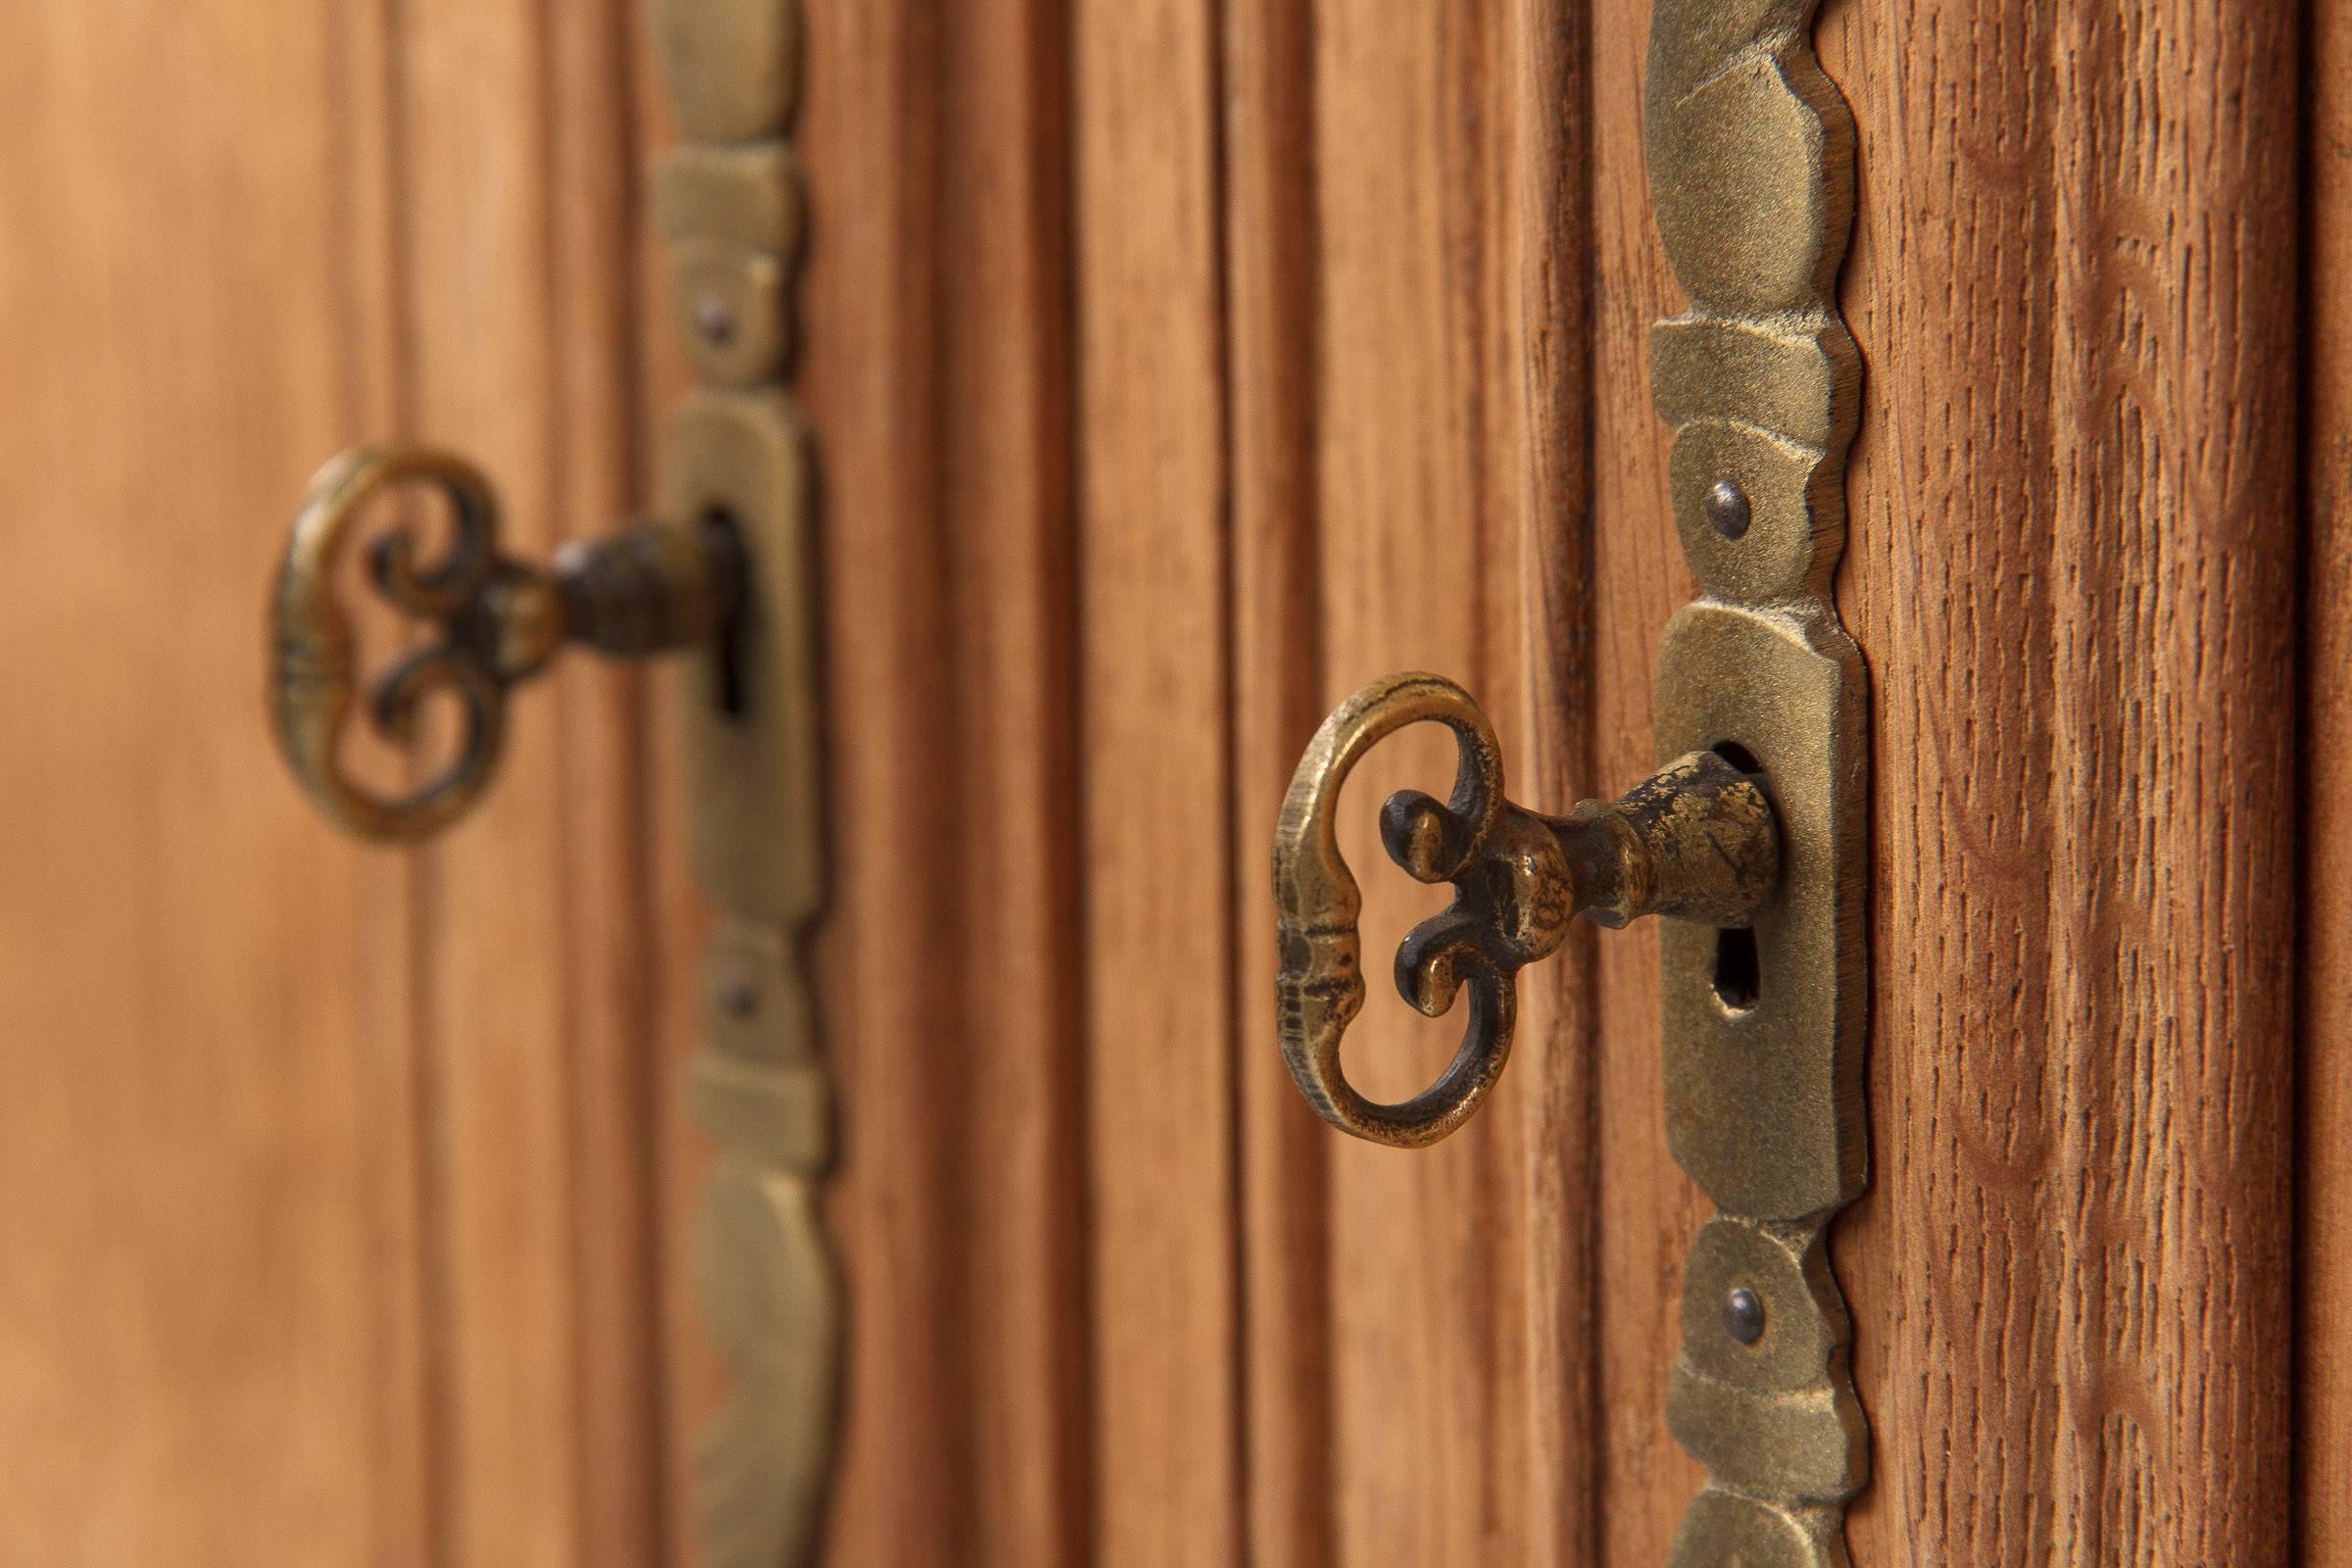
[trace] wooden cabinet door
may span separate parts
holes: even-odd
[[[398,431],[462,443],[500,476],[520,549],[604,524],[639,500],[637,121],[628,11],[461,0],[381,7],[329,0],[109,0],[12,7],[0,28],[0,331],[10,355],[0,458],[12,479],[0,786],[0,1222],[13,1259],[0,1293],[0,1563],[195,1568],[289,1559],[324,1567],[644,1565],[660,1533],[650,1039],[660,976],[644,826],[648,766],[636,680],[581,666],[517,715],[509,766],[478,819],[433,851],[404,857],[350,848],[301,806],[268,734],[263,609],[274,558],[308,472],[346,442]]]
[[[866,607],[836,633],[845,872],[833,976],[851,1111],[844,1245],[895,1284],[863,1295],[837,1544],[843,1561],[1659,1564],[1700,1476],[1663,1423],[1681,1257],[1707,1206],[1669,1159],[1661,1120],[1653,943],[1586,934],[1521,983],[1529,1017],[1509,1075],[1468,1131],[1414,1155],[1337,1139],[1305,1112],[1275,1053],[1268,841],[1289,771],[1322,712],[1372,676],[1424,667],[1463,680],[1496,717],[1520,799],[1555,811],[1647,770],[1656,638],[1691,588],[1666,515],[1666,431],[1650,408],[1646,330],[1682,306],[1650,218],[1640,121],[1648,5],[1448,0],[979,0],[815,13],[808,141],[820,222],[807,385],[831,454],[836,604]],[[2341,1144],[2334,1034],[2344,874],[2329,847],[2337,561],[2330,106],[2335,5],[2050,7],[1832,4],[1818,45],[1857,121],[1858,210],[1840,298],[1867,367],[1838,600],[1872,668],[1870,1189],[1835,1236],[1875,1467],[1848,1531],[1857,1563],[2218,1565],[2344,1555]],[[1375,991],[1349,1046],[1369,1088],[1403,1094],[1435,1076],[1459,1025],[1419,1020]],[[860,894],[905,865],[909,822],[931,827],[919,963]],[[1367,872],[1367,954],[1381,954],[1440,894]],[[1451,776],[1443,738],[1367,762],[1357,799]],[[1354,864],[1379,865],[1366,803],[1348,830]]]
[[[802,0],[807,254],[797,387],[821,462],[830,902],[812,956],[843,1099],[829,1214],[847,1277],[848,1389],[824,1560],[845,1568],[1649,1568],[1702,1479],[1663,1423],[1682,1256],[1707,1210],[1664,1144],[1654,939],[1584,932],[1523,979],[1517,1059],[1467,1131],[1414,1154],[1341,1140],[1306,1110],[1276,1053],[1269,842],[1284,784],[1322,713],[1368,678],[1422,667],[1462,680],[1497,722],[1518,800],[1554,811],[1647,772],[1656,638],[1692,588],[1666,514],[1666,432],[1649,402],[1648,324],[1682,307],[1651,220],[1640,122],[1647,0]],[[646,499],[654,417],[680,386],[638,175],[669,134],[630,0],[100,0],[15,8],[0,54],[0,338],[10,349],[6,744],[0,746],[0,1010],[14,1034],[0,1087],[0,1563],[168,1568],[618,1568],[693,1560],[692,1436],[721,1382],[679,1285],[682,1220],[704,1154],[676,1112],[706,915],[682,872],[666,713],[633,672],[575,666],[518,710],[510,762],[477,818],[426,853],[354,850],[304,811],[266,735],[260,609],[272,552],[306,473],[338,445],[389,430],[460,443],[499,475],[525,549],[607,527]],[[1858,1565],[2352,1565],[2352,1057],[2347,656],[2352,422],[2344,2],[1832,0],[1817,44],[1857,122],[1857,212],[1839,298],[1867,367],[1838,601],[1871,671],[1869,1190],[1833,1238],[1873,1459],[1847,1533]],[[1349,1048],[1366,1089],[1403,1095],[1435,1075],[1457,1035],[1376,993]],[[1365,765],[1347,831],[1356,865],[1378,865],[1371,803],[1449,776],[1446,743],[1408,735]],[[1366,952],[1385,953],[1440,892],[1367,872]]]

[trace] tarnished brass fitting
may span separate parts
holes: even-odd
[[[1330,1123],[1357,1136],[1399,1147],[1418,1147],[1445,1137],[1467,1119],[1501,1071],[1513,1041],[1516,971],[1558,951],[1576,914],[1614,928],[1650,913],[1730,928],[1743,927],[1771,895],[1780,873],[1780,839],[1769,799],[1751,775],[1712,751],[1683,756],[1613,803],[1587,801],[1559,818],[1527,810],[1504,798],[1499,749],[1491,725],[1467,692],[1441,676],[1414,673],[1390,676],[1356,693],[1325,721],[1299,763],[1284,805],[1273,857],[1280,918],[1279,1031],[1286,1061],[1305,1099]],[[1392,858],[1419,881],[1454,885],[1452,906],[1417,926],[1396,952],[1395,980],[1405,999],[1426,1015],[1442,1016],[1468,986],[1472,1012],[1462,1045],[1437,1085],[1401,1104],[1370,1102],[1348,1083],[1340,1061],[1340,1039],[1363,1002],[1359,888],[1337,848],[1336,801],[1347,776],[1371,746],[1397,729],[1427,720],[1454,730],[1461,761],[1448,802],[1412,790],[1393,795],[1380,815],[1383,840]]]
[[[567,642],[583,643],[614,657],[635,658],[716,640],[735,612],[743,575],[738,544],[722,525],[641,524],[608,540],[568,543],[546,570],[499,554],[496,495],[478,469],[456,455],[420,447],[370,447],[341,454],[319,471],[294,523],[270,599],[270,710],[282,751],[307,792],[330,819],[355,835],[407,842],[431,835],[466,813],[486,784],[502,748],[508,691],[544,669]],[[435,693],[453,696],[462,708],[465,725],[452,761],[429,781],[403,796],[380,796],[350,776],[339,756],[345,728],[360,698],[356,635],[334,586],[334,570],[369,499],[406,483],[438,490],[449,506],[451,538],[436,562],[419,564],[413,535],[397,528],[376,538],[367,551],[369,575],[378,593],[395,607],[435,626],[438,635],[376,677],[366,703],[374,728],[399,745],[414,741],[422,704]]]

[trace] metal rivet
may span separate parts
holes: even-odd
[[[1738,1287],[1729,1293],[1724,1305],[1724,1322],[1727,1333],[1736,1341],[1744,1345],[1753,1345],[1762,1337],[1765,1326],[1765,1314],[1763,1302],[1757,1293],[1747,1287]]]
[[[1738,483],[1728,478],[1716,480],[1709,488],[1703,500],[1702,509],[1709,523],[1723,538],[1737,540],[1747,531],[1751,518],[1751,507],[1748,497]]]
[[[697,328],[706,339],[715,345],[725,345],[734,337],[738,323],[732,305],[722,296],[712,292],[698,297],[694,312]]]
[[[720,1006],[729,1016],[740,1019],[749,1018],[758,1011],[759,994],[756,985],[748,979],[737,978],[724,983],[719,996]]]

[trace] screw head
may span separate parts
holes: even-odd
[[[732,1018],[747,1019],[758,1011],[759,996],[757,987],[750,980],[738,977],[725,982],[720,991],[718,1001],[723,1011]]]
[[[715,345],[726,345],[736,333],[737,321],[732,305],[717,293],[705,293],[697,299],[694,310],[695,324],[704,338]]]
[[[1765,1312],[1763,1302],[1756,1292],[1746,1287],[1737,1287],[1729,1293],[1724,1303],[1723,1314],[1726,1332],[1736,1341],[1743,1345],[1752,1345],[1761,1339],[1765,1326]]]
[[[1729,540],[1740,539],[1747,530],[1751,520],[1751,505],[1743,489],[1735,481],[1728,478],[1718,478],[1708,489],[1702,503],[1702,510],[1710,525],[1723,537]]]

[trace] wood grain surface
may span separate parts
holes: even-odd
[[[1952,28],[1918,7],[1842,6],[1830,21],[1824,55],[1861,121],[1861,216],[1844,293],[1871,370],[1854,468],[1845,612],[1875,666],[1874,1189],[1838,1241],[1879,1464],[1850,1529],[1857,1562],[1905,1560],[1931,1543],[1943,1563],[2281,1563],[2287,1560],[2288,1252],[2295,792],[2295,30],[2289,7],[2249,7],[2221,27],[2207,9],[2143,0],[2091,13],[1998,5]]]
[[[0,631],[12,666],[0,785],[6,938],[0,1007],[10,1022],[0,1209],[15,1260],[0,1291],[0,1428],[13,1453],[0,1558],[54,1563],[251,1561],[302,1538],[321,1564],[359,1564],[421,1546],[428,1529],[417,1170],[403,867],[346,850],[307,814],[275,759],[260,704],[262,585],[292,496],[334,443],[391,416],[390,357],[355,364],[353,340],[386,342],[392,281],[382,262],[381,99],[367,29],[332,25],[325,8],[274,21],[242,4],[26,14],[0,68],[11,143],[47,155],[0,159],[0,205],[9,215],[0,313],[18,373],[0,446],[19,492],[4,526],[22,592]],[[380,111],[372,124],[345,118],[354,101]]]
[[[506,774],[483,817],[421,859],[349,848],[306,810],[263,725],[261,601],[273,554],[308,472],[342,443],[394,433],[457,440],[498,474],[518,546],[604,524],[634,491],[632,122],[616,6],[565,20],[519,1],[389,8],[208,2],[26,12],[10,33],[0,307],[19,385],[0,441],[21,496],[7,526],[24,585],[0,640],[28,679],[10,683],[0,1009],[12,1027],[4,1214],[16,1263],[0,1302],[0,1432],[15,1454],[0,1560],[64,1564],[248,1564],[288,1553],[314,1564],[643,1564],[656,1501],[642,992],[648,973],[633,683],[583,668],[526,707]]]
[[[1552,811],[1646,772],[1657,633],[1691,590],[1671,532],[1645,335],[1681,300],[1652,232],[1639,136],[1645,0],[807,0],[802,398],[822,452],[832,906],[815,953],[844,1119],[831,1215],[851,1292],[849,1407],[829,1563],[1065,1568],[1640,1568],[1659,1561],[1699,1477],[1661,1420],[1682,1254],[1705,1210],[1663,1146],[1652,940],[1587,932],[1530,975],[1515,1063],[1467,1133],[1415,1155],[1344,1141],[1312,1119],[1274,1054],[1268,841],[1289,769],[1324,710],[1366,678],[1417,666],[1464,679],[1496,720],[1515,798]],[[91,1565],[502,1568],[686,1563],[677,1478],[717,1376],[671,1283],[699,1149],[674,1116],[705,919],[678,864],[676,781],[634,677],[585,662],[532,695],[483,814],[420,858],[351,850],[302,808],[262,725],[260,590],[302,478],[338,444],[389,430],[457,441],[501,479],[518,548],[603,527],[641,499],[649,422],[679,381],[635,190],[663,125],[630,6],[450,0],[366,5],[28,7],[0,61],[0,333],[20,373],[0,451],[15,481],[0,778],[0,1012],[14,1028],[1,1145],[0,1561]],[[1837,1236],[1877,1469],[1850,1530],[1856,1563],[2278,1565],[2352,1561],[2352,1365],[2324,1329],[2352,1308],[2346,899],[2342,601],[2352,593],[2347,396],[2341,0],[2232,11],[2147,0],[2087,12],[1832,0],[1822,48],[1859,122],[1861,211],[1843,299],[1870,369],[1840,597],[1874,675],[1873,1188]],[[1365,764],[1345,828],[1379,955],[1440,897],[1388,867],[1371,823],[1387,789],[1446,779],[1450,749],[1410,734]],[[1369,1090],[1417,1089],[1457,1038],[1375,986],[1348,1055]],[[2298,81],[2314,92],[2297,186]]]
[[[1655,1562],[1698,1479],[1659,1420],[1680,1256],[1704,1208],[1667,1158],[1658,1120],[1654,955],[1642,939],[1582,940],[1534,985],[1537,1016],[1497,1109],[1455,1145],[1416,1157],[1330,1142],[1270,1064],[1261,845],[1289,762],[1322,710],[1364,677],[1420,663],[1471,679],[1502,726],[1524,799],[1544,808],[1618,787],[1648,765],[1648,673],[1659,626],[1690,590],[1663,517],[1663,440],[1647,406],[1646,325],[1679,302],[1650,231],[1637,121],[1647,8],[1616,0],[1570,19],[1543,5],[1040,4],[997,51],[963,11],[824,11],[809,160],[840,233],[811,275],[839,336],[809,349],[811,410],[845,434],[833,459],[838,724],[847,858],[875,866],[908,832],[1005,834],[992,877],[1042,865],[1035,904],[961,890],[985,852],[959,848],[934,897],[849,895],[836,929],[855,1124],[843,1234],[870,1291],[839,1543],[843,1561],[905,1560],[944,1542],[1120,1562]],[[1846,298],[1874,370],[1843,591],[1881,679],[1875,1105],[1881,1181],[1841,1242],[1882,1467],[1854,1529],[1858,1555],[1965,1562],[2260,1560],[2283,1539],[2286,953],[2291,934],[2287,437],[2291,77],[2275,13],[2229,37],[2162,6],[2081,24],[2001,12],[1972,30],[1837,6],[1825,46],[1862,125],[1864,212]],[[1066,1144],[1014,1181],[957,1115],[973,1048]],[[1351,1049],[1368,1083],[1401,1094],[1436,1068],[1452,1034],[1374,1003]],[[1004,1298],[1061,1352],[1049,1371],[963,1334],[985,1248],[1024,1260]],[[1038,1421],[1035,1509],[982,1529],[984,1433]],[[1007,909],[1041,963],[985,1032],[967,1001]],[[1370,767],[1349,851],[1370,871],[1369,807],[1387,784],[1443,774],[1442,749],[1407,741]],[[970,806],[961,769],[1026,782],[1027,827]],[[1370,872],[1367,930],[1397,936],[1427,896]],[[1042,694],[1032,733],[974,726],[995,690]],[[1031,502],[972,513],[981,479]]]
[[[1242,1551],[1235,1166],[1230,762],[1229,535],[1215,4],[1210,0],[1077,0],[1072,9],[1077,430],[1078,743],[1090,1298],[1093,1560],[1154,1568],[1234,1560]]]
[[[1651,671],[1668,616],[1696,592],[1674,535],[1668,500],[1666,427],[1652,411],[1648,371],[1648,326],[1684,306],[1651,220],[1642,149],[1640,88],[1646,59],[1650,6],[1641,0],[1611,0],[1593,9],[1589,81],[1593,140],[1592,252],[1596,299],[1589,347],[1596,388],[1591,433],[1594,462],[1591,543],[1594,601],[1589,657],[1596,793],[1619,789],[1652,767]],[[1674,1163],[1666,1146],[1658,1034],[1658,957],[1654,937],[1602,933],[1595,948],[1600,988],[1595,1071],[1599,1201],[1598,1244],[1602,1533],[1597,1561],[1608,1564],[1661,1563],[1703,1473],[1665,1430],[1663,1391],[1681,1340],[1677,1313],[1683,1259],[1710,1207]]]
[[[2352,782],[2343,763],[2352,748],[2352,95],[2343,67],[2352,61],[2352,8],[2337,0],[2316,0],[2307,10],[2302,203],[2304,268],[2300,295],[2304,388],[2301,755],[2296,782],[2303,793],[2297,1054],[2294,1069],[2297,1146],[2294,1434],[2295,1534],[2300,1562],[2321,1568],[2352,1563],[2352,1343],[2342,1329],[2352,1318]]]
[[[1223,258],[1226,279],[1232,693],[1230,883],[1238,969],[1232,1017],[1238,1166],[1244,1559],[1329,1568],[1336,1560],[1335,1364],[1329,1353],[1335,1304],[1328,1227],[1333,1142],[1313,1117],[1302,1117],[1276,1043],[1271,994],[1275,924],[1264,835],[1278,814],[1301,737],[1312,733],[1326,706],[1321,630],[1322,496],[1317,455],[1321,248],[1312,0],[1272,0],[1230,15],[1221,61],[1227,106]]]
[[[847,1444],[827,1560],[843,1563],[1086,1564],[1091,1556],[1081,1060],[1075,662],[1066,18],[1058,5],[885,4],[808,6],[805,118],[796,137],[808,170],[811,240],[802,290],[805,352],[798,391],[820,445],[835,905],[818,949],[829,1048],[843,1081],[844,1157],[831,1194],[852,1309]]]
[[[1319,480],[1323,710],[1378,674],[1420,667],[1454,675],[1480,698],[1503,738],[1513,797],[1551,809],[1586,782],[1587,715],[1557,684],[1558,669],[1582,665],[1584,443],[1559,416],[1584,397],[1582,357],[1553,351],[1578,337],[1586,304],[1574,265],[1586,217],[1571,180],[1568,109],[1554,96],[1571,59],[1565,29],[1539,8],[1324,0],[1313,13],[1319,317],[1315,463]],[[1571,1348],[1590,1334],[1593,1200],[1589,1039],[1592,945],[1584,935],[1532,986],[1510,1087],[1464,1135],[1419,1154],[1331,1138],[1331,1266],[1335,1561],[1351,1564],[1573,1560],[1591,1527],[1591,1362]],[[1343,814],[1343,845],[1365,885],[1367,949],[1377,970],[1410,923],[1443,901],[1391,867],[1371,828],[1378,802],[1399,784],[1444,791],[1453,748],[1426,730],[1366,760]],[[1463,1020],[1421,1020],[1378,980],[1348,1046],[1351,1075],[1380,1099],[1415,1093],[1443,1067]],[[1271,995],[1272,950],[1256,948],[1244,1000]]]
[[[433,1105],[425,1133],[440,1156],[437,1348],[450,1389],[433,1454],[443,1503],[441,1549],[452,1563],[640,1562],[653,1550],[651,1301],[641,989],[649,953],[640,860],[642,742],[630,677],[576,660],[517,705],[506,776],[472,818],[427,855],[416,916],[424,1003],[419,1044]],[[636,141],[626,109],[629,58],[618,7],[557,20],[531,6],[426,0],[402,10],[395,108],[402,188],[411,206],[398,258],[409,288],[411,415],[420,434],[465,448],[501,480],[516,549],[544,558],[561,539],[608,529],[639,501],[633,341]],[[582,1277],[589,1258],[613,1271],[606,1281]]]

